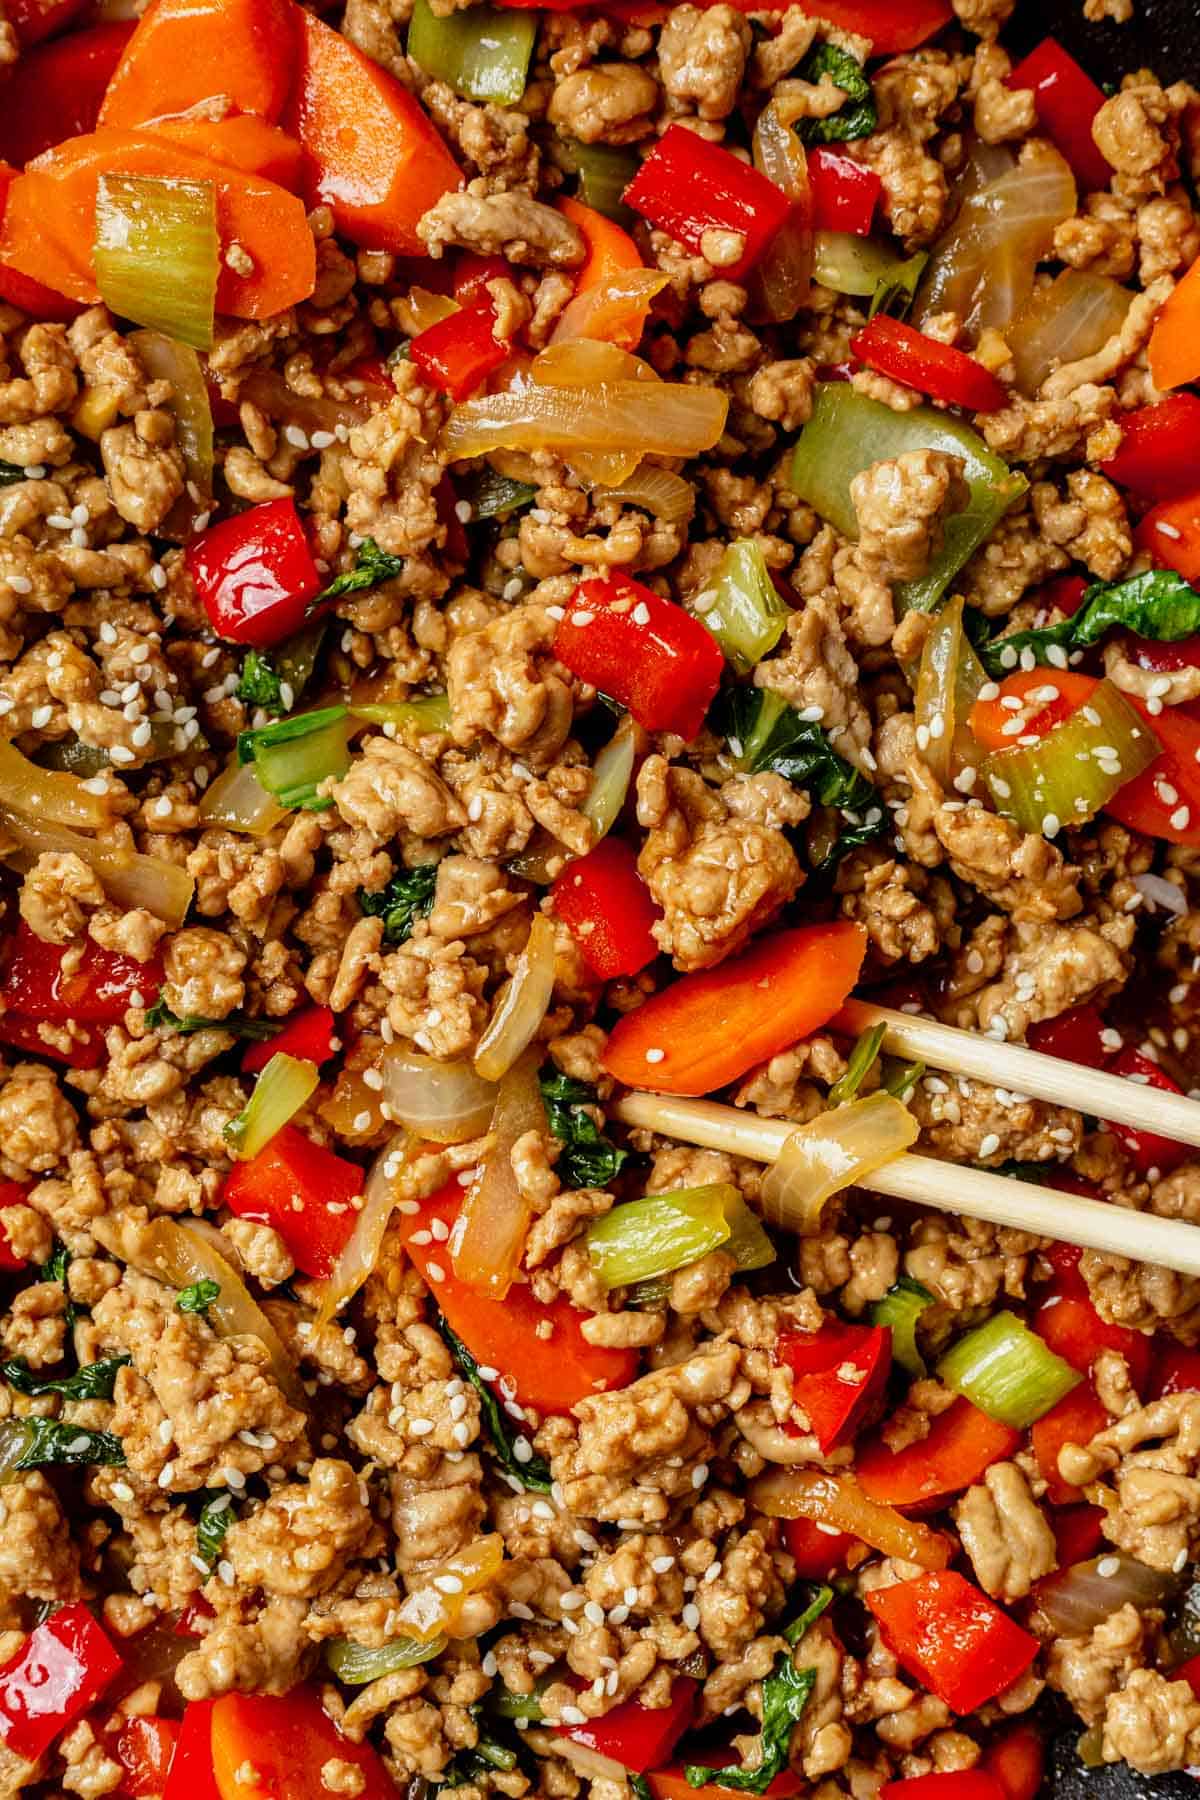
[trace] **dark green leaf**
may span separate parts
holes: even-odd
[[[215,1567],[226,1532],[235,1519],[232,1496],[228,1490],[219,1490],[206,1499],[198,1518],[196,1528],[197,1553],[205,1562],[209,1570]]]
[[[631,1772],[627,1778],[631,1788],[638,1800],[653,1800],[652,1792],[645,1777]]]
[[[237,742],[237,754],[240,765],[255,760],[257,751],[295,740],[319,731],[346,718],[347,707],[341,703],[278,720],[264,727],[239,732]]]
[[[825,75],[847,95],[847,101],[838,112],[824,119],[805,119],[800,123],[799,132],[805,144],[821,144],[858,139],[868,136],[876,129],[878,115],[869,80],[863,68],[849,52],[831,43],[824,43],[815,47],[801,65],[798,73],[802,79],[816,85]]]
[[[22,1394],[35,1397],[52,1393],[77,1401],[96,1399],[111,1400],[117,1371],[131,1361],[130,1357],[123,1354],[82,1366],[74,1375],[55,1378],[43,1378],[33,1375],[23,1357],[0,1363],[0,1375],[12,1387]]]
[[[264,652],[251,648],[246,652],[235,695],[247,704],[271,711],[282,711],[281,680],[270,659]]]
[[[782,1631],[782,1635],[789,1645],[794,1646],[799,1643],[808,1630],[827,1609],[833,1600],[833,1589],[826,1584],[814,1588],[812,1599],[806,1609]]]
[[[517,1457],[514,1447],[515,1437],[493,1392],[480,1375],[476,1358],[442,1318],[441,1331],[464,1378],[476,1391],[480,1400],[482,1416],[498,1460],[525,1488],[548,1493],[552,1486],[550,1470],[540,1457],[533,1456],[524,1461]]]
[[[372,893],[362,887],[358,891],[358,899],[364,914],[371,917],[380,916],[384,921],[384,942],[393,945],[406,941],[418,919],[427,916],[432,909],[437,875],[437,863],[428,863],[409,870],[400,870],[384,889]]]
[[[795,1668],[791,1648],[780,1654],[762,1684],[761,1750],[759,1760],[752,1767],[716,1768],[693,1764],[685,1765],[686,1779],[694,1787],[710,1784],[762,1795],[775,1777],[787,1766],[791,1737],[816,1683],[816,1670]],[[832,1598],[832,1591],[824,1588],[818,1598],[783,1634],[789,1645],[794,1644]]]
[[[870,302],[868,320],[881,313],[903,320],[910,309],[920,277],[928,260],[928,252],[918,252],[892,272],[880,278]]]
[[[473,475],[460,479],[457,485],[464,500],[470,505],[474,519],[505,518],[529,505],[536,496],[537,488],[502,475],[485,465]]]
[[[38,1279],[42,1282],[56,1282],[65,1285],[72,1255],[65,1245],[60,1242],[55,1244],[48,1261],[38,1270]]]
[[[845,1073],[829,1090],[830,1105],[839,1106],[853,1100],[867,1074],[878,1056],[886,1028],[884,1024],[878,1024],[860,1035],[851,1052]]]
[[[998,637],[978,649],[987,673],[998,679],[1017,666],[1027,650],[1038,664],[1054,663],[1059,667],[1070,653],[1096,644],[1113,629],[1122,629],[1155,642],[1177,642],[1200,634],[1200,593],[1173,570],[1151,569],[1117,584],[1095,583],[1086,590],[1078,611],[1055,624]]]
[[[146,1025],[153,1029],[163,1028],[181,1035],[189,1035],[206,1029],[216,1029],[232,1033],[238,1038],[254,1041],[268,1041],[283,1029],[282,1022],[250,1018],[240,1013],[234,1013],[223,1019],[210,1019],[194,1015],[180,1016],[172,1013],[161,996],[145,1013]]]
[[[478,1736],[474,1747],[459,1752],[440,1776],[440,1785],[447,1789],[476,1784],[484,1777],[496,1770],[510,1772],[516,1768],[518,1760],[516,1750],[491,1734],[484,1713],[482,1703],[476,1703],[468,1709],[477,1726]]]
[[[718,697],[713,717],[714,727],[729,740],[731,749],[747,772],[774,771],[796,786],[808,789],[819,804],[859,814],[882,809],[877,790],[856,768],[834,750],[828,735],[819,723],[810,721],[767,690],[745,686],[727,686]]]
[[[613,1180],[629,1159],[631,1153],[612,1144],[602,1133],[587,1108],[598,1105],[596,1093],[585,1084],[569,1077],[546,1065],[538,1076],[550,1130],[564,1145],[554,1169],[563,1185],[570,1188],[605,1187]]]
[[[368,590],[401,574],[405,565],[404,559],[381,549],[372,537],[365,537],[358,547],[358,554],[354,569],[336,577],[310,604],[307,610],[311,613],[324,604],[352,593]]]
[[[24,468],[4,461],[0,461],[0,487],[5,487],[25,481],[27,477]]]
[[[195,1313],[204,1314],[213,1301],[217,1299],[220,1293],[220,1283],[210,1278],[204,1278],[186,1286],[179,1291],[176,1302],[177,1309],[185,1313]]]
[[[18,1422],[26,1431],[27,1443],[20,1457],[11,1467],[18,1470],[54,1465],[62,1466],[89,1465],[124,1466],[126,1461],[121,1440],[112,1434],[41,1417],[30,1417]]]

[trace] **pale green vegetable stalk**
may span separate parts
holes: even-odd
[[[523,97],[538,21],[537,11],[507,10],[480,5],[438,16],[426,0],[415,0],[408,33],[407,52],[423,71],[443,81],[464,98],[481,103],[513,105]]]
[[[934,1297],[926,1288],[911,1278],[903,1277],[872,1307],[870,1317],[873,1325],[890,1327],[892,1334],[892,1351],[895,1361],[913,1378],[923,1378],[929,1373],[918,1343],[918,1332],[921,1316],[934,1302]]]
[[[261,1073],[246,1109],[224,1127],[223,1135],[236,1160],[252,1160],[307,1102],[319,1084],[319,1070],[313,1062],[296,1058],[282,1052],[275,1052]]]
[[[980,767],[998,811],[1013,819],[1025,831],[1054,837],[1062,827],[1082,824],[1101,810],[1123,785],[1144,771],[1158,756],[1161,749],[1153,733],[1110,681],[1102,681],[1082,707],[1036,742],[991,754]],[[1049,670],[1046,685],[1047,705],[1057,692]]]
[[[778,642],[785,628],[789,610],[771,579],[760,545],[751,539],[737,539],[728,546],[717,573],[714,598],[699,614],[705,626],[711,631],[734,669],[741,674],[748,673]]]
[[[113,174],[100,176],[97,189],[94,264],[100,294],[112,312],[196,349],[212,347],[219,254],[214,183],[210,182]]]
[[[936,1366],[939,1379],[991,1417],[1020,1431],[1037,1421],[1081,1382],[1084,1378],[1012,1314],[1002,1311],[957,1342]]]
[[[426,1640],[404,1637],[375,1648],[369,1648],[344,1637],[330,1640],[326,1645],[324,1654],[327,1667],[337,1680],[347,1685],[359,1686],[428,1661],[441,1654],[448,1642],[444,1636]]]
[[[736,1257],[741,1271],[765,1266],[775,1258],[769,1239],[732,1184],[718,1183],[651,1196],[622,1204],[589,1225],[584,1239],[600,1281],[609,1289],[654,1279],[694,1262],[720,1247]]]

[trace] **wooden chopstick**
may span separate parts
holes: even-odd
[[[892,1198],[1025,1231],[1193,1275],[1200,1275],[1200,1227],[1011,1179],[978,1169],[906,1152],[854,1184]],[[633,1091],[622,1094],[607,1110],[627,1126],[649,1129],[694,1145],[740,1155],[765,1163],[775,1161],[788,1137],[798,1128],[794,1122],[768,1118],[715,1102]],[[864,1008],[875,1014],[885,1009]]]
[[[828,1024],[833,1030],[854,1037],[880,1023],[885,1027],[883,1050],[953,1074],[977,1078],[994,1086],[1200,1147],[1200,1102],[983,1035],[852,998]]]

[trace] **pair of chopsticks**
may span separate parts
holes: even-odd
[[[903,1153],[856,1184],[877,1194],[1200,1276],[1200,1227],[921,1155]],[[852,1000],[830,1022],[831,1029],[852,1036],[883,1024],[882,1049],[929,1066],[1200,1147],[1200,1102],[892,1009]],[[736,1153],[764,1163],[774,1162],[796,1125],[709,1101],[629,1091],[609,1109],[628,1126],[647,1128],[698,1146]]]

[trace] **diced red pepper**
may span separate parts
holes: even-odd
[[[215,1617],[215,1610],[202,1593],[196,1591],[190,1597],[179,1617],[171,1628],[174,1636],[201,1636],[200,1621]]]
[[[1013,89],[1033,89],[1039,123],[1069,164],[1083,187],[1089,190],[1108,187],[1113,171],[1092,137],[1092,124],[1105,98],[1101,90],[1054,37],[1048,37],[1011,70],[1005,85]]]
[[[14,30],[24,50],[63,30],[88,7],[89,0],[8,0],[5,9],[7,20]]]
[[[107,84],[135,27],[130,20],[93,25],[59,40],[27,51],[5,81],[3,112],[0,116],[0,155],[19,168],[66,138],[94,131]]]
[[[1146,1398],[1150,1401],[1168,1395],[1200,1390],[1200,1350],[1166,1342],[1157,1350]]]
[[[135,1717],[127,1722],[116,1737],[115,1752],[125,1771],[119,1791],[140,1800],[144,1797],[163,1795],[181,1729],[177,1721],[159,1717]]]
[[[1144,515],[1134,534],[1135,549],[1145,551],[1157,565],[1172,568],[1190,582],[1200,581],[1200,492],[1193,485],[1191,491],[1179,496],[1163,500]]]
[[[713,1782],[694,1787],[688,1781],[682,1765],[676,1764],[666,1769],[647,1772],[645,1779],[654,1800],[729,1800],[730,1789]],[[764,1800],[792,1800],[808,1791],[808,1784],[789,1767],[774,1776],[764,1791]],[[705,1751],[707,1765],[717,1769],[740,1763],[738,1753],[731,1748],[727,1750]]]
[[[1038,589],[1035,596],[1037,607],[1035,622],[1039,626],[1049,622],[1052,616],[1073,616],[1082,604],[1089,584],[1082,576],[1067,574],[1053,578]]]
[[[492,297],[483,289],[471,293],[459,310],[421,331],[410,343],[410,358],[427,384],[459,401],[467,399],[504,360],[510,349],[509,342],[495,337],[497,318]]]
[[[25,1202],[28,1190],[17,1181],[0,1181],[0,1271],[19,1271],[27,1266],[26,1260],[18,1255],[13,1248],[4,1225],[3,1212],[9,1207]]]
[[[607,836],[589,853],[569,863],[552,884],[553,909],[568,927],[591,971],[603,981],[637,973],[656,958],[659,950],[651,929],[663,916],[638,873],[635,851],[624,842]]]
[[[1196,1654],[1170,1672],[1169,1679],[1173,1681],[1184,1681],[1190,1686],[1195,1697],[1200,1700],[1200,1654]]]
[[[941,1771],[886,1783],[880,1793],[880,1800],[1005,1800],[1005,1793],[995,1775],[982,1768],[967,1770]]]
[[[1112,1053],[1103,1043],[1104,1021],[1098,1009],[1091,1004],[1072,1008],[1052,1018],[1031,1024],[1025,1034],[1028,1046],[1039,1052],[1095,1069],[1106,1067]]]
[[[1149,1372],[1152,1351],[1149,1337],[1130,1328],[1110,1323],[1101,1318],[1084,1287],[1083,1291],[1053,1292],[1041,1304],[1032,1321],[1032,1327],[1047,1345],[1074,1368],[1087,1374],[1103,1350],[1117,1351],[1126,1359],[1133,1385],[1140,1391],[1144,1388]]]
[[[1188,1146],[1152,1132],[1139,1130],[1113,1122],[1110,1127],[1139,1171],[1144,1174],[1155,1168],[1165,1175],[1194,1153]],[[1131,1046],[1119,1051],[1111,1066],[1111,1072],[1167,1092],[1182,1094],[1180,1087],[1159,1065]]]
[[[554,653],[572,673],[625,706],[646,730],[675,732],[689,741],[698,735],[724,672],[724,657],[714,637],[698,619],[621,572],[583,581],[567,605],[555,636]]]
[[[745,246],[734,263],[721,266],[722,277],[736,282],[753,266],[788,218],[791,202],[784,192],[751,165],[736,158],[729,151],[678,124],[671,125],[648,154],[623,196],[625,204],[693,253],[703,255],[703,238],[710,231],[740,234]]]
[[[16,1756],[36,1761],[64,1729],[96,1703],[124,1665],[109,1639],[82,1602],[60,1608],[31,1632],[15,1656],[0,1671],[0,1738]]]
[[[869,322],[849,343],[853,357],[876,371],[946,404],[975,412],[992,412],[1007,404],[1007,391],[995,376],[964,352],[929,337],[903,321],[881,314]]]
[[[804,1517],[782,1520],[785,1544],[796,1565],[795,1573],[798,1580],[825,1582],[846,1568],[849,1551],[861,1541],[852,1534],[825,1527],[818,1521]]]
[[[892,1359],[890,1328],[828,1322],[816,1333],[785,1332],[776,1346],[776,1359],[792,1369],[794,1400],[806,1414],[823,1455],[851,1440],[876,1409],[886,1387]]]
[[[1070,1505],[1082,1499],[1082,1491],[1062,1478],[1058,1468],[1059,1452],[1066,1443],[1086,1444],[1110,1423],[1110,1416],[1089,1382],[1081,1384],[1069,1393],[1031,1427],[1031,1443],[1039,1470],[1047,1484],[1047,1497],[1053,1505]]]
[[[1123,655],[1138,667],[1153,672],[1173,672],[1200,667],[1200,636],[1174,642],[1158,642],[1127,633],[1121,640]]]
[[[185,564],[215,632],[225,640],[267,648],[296,633],[304,622],[308,605],[323,586],[293,498],[281,498],[260,504],[218,523],[195,537],[185,549]]]
[[[669,1704],[664,1708],[651,1709],[634,1700],[623,1702],[601,1717],[581,1724],[556,1726],[556,1733],[618,1762],[635,1774],[642,1775],[668,1760],[678,1741],[690,1724],[695,1709],[696,1683],[686,1677],[679,1677],[673,1682]]]
[[[289,1017],[282,1031],[269,1040],[251,1044],[243,1056],[242,1067],[243,1073],[260,1073],[274,1053],[283,1053],[321,1065],[334,1054],[335,1016],[328,1006],[314,1006],[305,1008]]]
[[[120,1023],[132,1005],[150,1005],[163,983],[163,965],[159,955],[144,963],[119,952],[106,950],[89,937],[81,945],[61,946],[44,941],[21,919],[6,962],[3,979],[4,998],[11,1013],[55,1024],[78,1023],[106,1026]]]
[[[855,1471],[860,1484],[871,1499],[901,1507],[920,1506],[944,1499],[977,1482],[988,1466],[1011,1455],[1021,1441],[1020,1433],[986,1415],[962,1395],[935,1419],[927,1436],[894,1453],[881,1439],[867,1445],[857,1458]]]
[[[1033,1725],[1025,1724],[1014,1728],[990,1746],[985,1755],[983,1767],[998,1783],[1005,1800],[1035,1800],[1041,1791],[1045,1760],[1045,1747],[1041,1735]]]
[[[1088,1504],[1073,1504],[1055,1509],[1050,1520],[1056,1543],[1057,1567],[1061,1569],[1070,1568],[1079,1562],[1089,1560],[1096,1552],[1102,1541],[1105,1512],[1102,1507]]]
[[[512,266],[503,258],[497,255],[483,255],[475,252],[461,251],[454,260],[452,275],[452,287],[454,298],[462,303],[481,292],[493,280],[512,278]]]
[[[969,1714],[1009,1687],[1032,1663],[1039,1647],[1037,1639],[1017,1625],[994,1601],[956,1572],[944,1569],[867,1594],[867,1605],[878,1621],[883,1641],[902,1666],[959,1715]]]
[[[255,1158],[235,1163],[226,1181],[221,1199],[236,1216],[271,1225],[281,1235],[294,1261],[305,1274],[322,1279],[330,1274],[351,1233],[357,1216],[351,1202],[363,1193],[363,1171],[309,1138],[295,1126],[285,1124]]]
[[[881,178],[877,173],[843,154],[826,147],[818,147],[808,151],[807,166],[813,207],[813,229],[844,232],[859,236],[869,236],[877,203],[882,190]]]
[[[1115,454],[1099,465],[1105,476],[1152,503],[1195,490],[1197,461],[1200,457],[1200,396],[1182,391],[1148,405],[1120,415],[1121,441]]]
[[[221,1800],[213,1770],[212,1749],[212,1716],[215,1700],[191,1701],[185,1709],[175,1750],[162,1800]]]
[[[397,1789],[373,1744],[345,1739],[325,1709],[315,1688],[301,1683],[282,1695],[228,1692],[214,1703],[211,1721],[212,1767],[220,1800],[319,1800],[325,1792],[320,1773],[331,1761],[351,1765],[359,1776],[354,1788],[359,1800],[395,1800]]]

